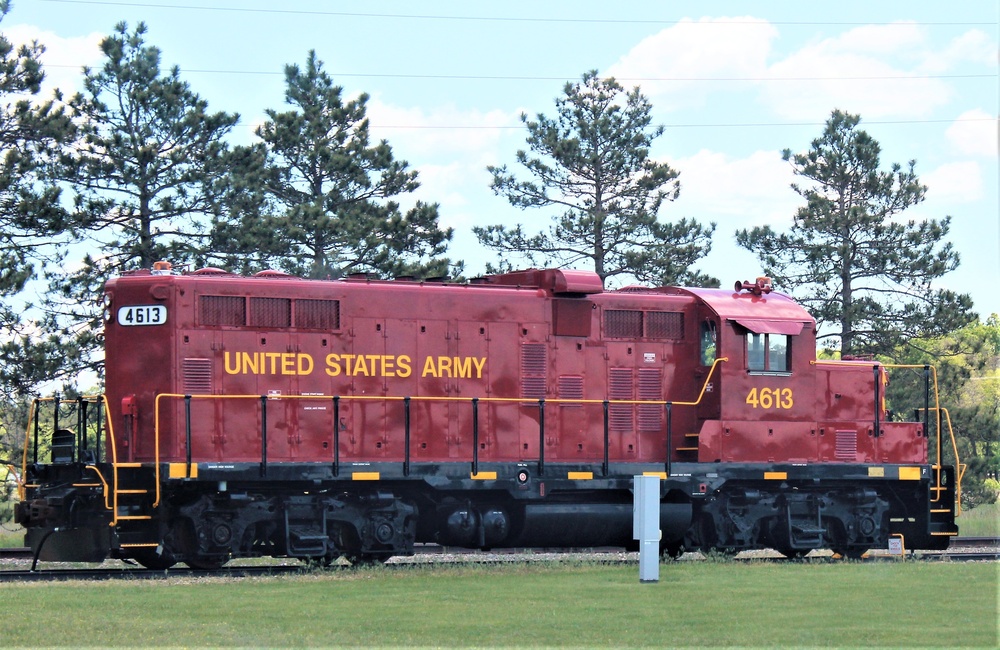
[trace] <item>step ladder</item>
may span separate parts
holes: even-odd
[[[929,502],[928,533],[932,536],[956,536],[959,530],[955,523],[956,511],[956,498],[954,469],[952,467],[935,465],[934,470],[938,477],[929,488],[931,495]]]
[[[159,521],[153,516],[156,507],[155,480],[152,467],[141,463],[115,463],[113,467],[112,496],[113,519],[112,524],[120,549],[155,548],[160,544]]]
[[[700,433],[686,433],[684,443],[676,449],[679,461],[684,462],[694,462],[698,461],[699,441]]]

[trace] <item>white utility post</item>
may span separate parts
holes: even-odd
[[[660,523],[660,476],[636,475],[634,481],[633,538],[639,541],[639,566],[640,582],[659,582],[659,548],[661,536]]]

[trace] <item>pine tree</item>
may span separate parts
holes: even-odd
[[[677,170],[648,156],[651,143],[664,132],[662,126],[651,128],[650,104],[637,87],[628,92],[612,78],[601,79],[591,70],[577,83],[567,83],[556,104],[557,118],[551,119],[540,113],[534,121],[520,115],[528,131],[527,143],[531,153],[519,149],[515,158],[535,180],[519,181],[506,165],[487,168],[493,175],[491,188],[516,208],[551,208],[558,211],[547,231],[531,234],[532,228],[497,225],[473,228],[480,242],[507,258],[521,256],[531,265],[568,267],[586,264],[602,278],[631,278],[656,284],[692,284],[718,286],[718,281],[691,269],[691,265],[710,251],[715,223],[706,228],[689,218],[666,224],[657,219],[663,203],[678,198],[680,187]]]
[[[898,215],[923,201],[928,188],[920,183],[911,160],[906,167],[894,163],[888,172],[880,169],[881,145],[858,127],[861,117],[835,110],[827,122],[822,136],[814,140],[806,153],[783,152],[784,159],[791,162],[796,175],[810,182],[806,185],[792,184],[792,188],[807,201],[797,212],[789,232],[781,234],[766,226],[736,232],[739,245],[757,254],[767,274],[773,277],[775,285],[796,295],[818,320],[820,336],[845,355],[889,353],[899,344],[914,336],[935,336],[962,326],[976,318],[968,295],[932,289],[932,282],[957,267],[960,258],[947,241],[950,219],[903,222]]]
[[[161,50],[145,43],[146,26],[141,22],[132,33],[124,21],[100,44],[106,60],[98,70],[84,69],[84,92],[71,99],[70,106],[81,131],[74,152],[62,158],[64,180],[75,190],[73,230],[91,246],[82,260],[66,265],[74,271],[51,275],[46,329],[57,334],[67,347],[66,367],[79,368],[96,364],[90,354],[99,346],[101,289],[107,278],[122,270],[148,268],[157,260],[188,262],[200,247],[212,201],[213,179],[220,174],[219,161],[227,149],[223,139],[239,118],[223,112],[209,113],[206,101],[190,89],[176,66],[161,76]]]
[[[263,142],[253,146],[236,148],[229,157],[230,174],[207,256],[233,269],[274,265],[292,273],[317,278],[336,277],[355,272],[371,272],[384,276],[407,275],[447,275],[450,261],[442,256],[453,231],[438,229],[438,205],[418,202],[404,214],[395,198],[418,189],[417,172],[408,168],[408,163],[396,159],[386,140],[371,144],[366,113],[367,93],[347,102],[312,50],[303,69],[296,65],[286,65],[286,103],[292,107],[289,111],[266,110],[268,120],[255,131]]]
[[[63,232],[67,215],[60,203],[60,190],[52,180],[52,169],[60,147],[73,136],[73,125],[61,106],[61,95],[57,92],[52,100],[40,102],[37,98],[44,75],[39,59],[45,47],[36,42],[16,48],[6,37],[0,34],[0,96],[6,100],[0,107],[0,342],[0,393],[7,396],[28,394],[52,367],[39,352],[38,341],[30,334],[34,329],[24,316],[28,306],[22,292],[29,281],[38,277],[61,243],[65,243]],[[0,5],[0,21],[10,12],[9,0],[1,0]]]

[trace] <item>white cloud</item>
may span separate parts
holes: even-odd
[[[790,188],[793,178],[792,169],[777,151],[757,151],[746,158],[736,159],[719,152],[702,150],[688,158],[670,161],[670,165],[680,170],[681,190],[680,197],[673,205],[666,208],[667,213],[696,218],[702,222],[717,221],[721,232],[767,224],[780,228],[790,222],[801,199]]]
[[[888,25],[872,25],[855,28],[839,36],[811,43],[770,67],[768,72],[771,77],[799,79],[803,81],[777,81],[765,84],[760,98],[781,116],[793,119],[817,119],[837,108],[864,115],[868,119],[889,116],[923,117],[949,101],[953,93],[952,87],[940,79],[920,78],[925,73],[913,66],[924,57],[918,55],[926,48],[926,35],[923,29],[908,23],[896,23]]]
[[[951,69],[959,63],[970,62],[988,66],[993,68],[997,67],[997,46],[987,33],[977,29],[966,32],[951,41],[945,49],[941,51],[929,52],[923,67],[928,72],[943,72]]]
[[[921,175],[920,181],[928,186],[928,203],[932,198],[935,204],[971,203],[983,198],[984,194],[982,172],[978,163],[971,161],[964,161],[945,164],[927,173]]]
[[[997,158],[998,154],[998,127],[997,118],[980,109],[974,109],[961,114],[947,130],[945,135],[953,148],[962,154]]]
[[[395,150],[438,155],[453,161],[456,155],[481,155],[487,151],[493,151],[507,132],[520,128],[519,114],[498,110],[484,112],[479,110],[463,111],[452,105],[439,106],[432,109],[392,106],[373,96],[366,105],[371,124],[371,131],[374,137],[387,139]]]
[[[82,70],[84,66],[96,67],[104,59],[99,44],[107,35],[95,32],[83,36],[66,38],[32,25],[22,24],[4,26],[4,35],[15,45],[29,44],[35,40],[46,48],[41,60],[45,74],[41,95],[44,100],[50,98],[53,90],[57,88],[61,90],[66,98],[83,89],[82,83],[83,79]]]
[[[601,75],[619,78],[626,87],[641,85],[644,94],[654,100],[659,109],[670,109],[703,104],[710,92],[733,86],[731,81],[685,81],[685,79],[706,79],[759,78],[764,75],[772,40],[778,37],[778,31],[765,20],[751,17],[720,17],[716,18],[702,18],[696,22],[686,19],[641,41]]]

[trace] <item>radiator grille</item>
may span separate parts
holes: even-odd
[[[338,300],[312,300],[304,299],[295,301],[295,326],[299,328],[334,330],[340,329],[340,305]]]
[[[185,358],[182,362],[183,389],[186,394],[212,394],[212,363],[211,359],[199,358]]]
[[[634,400],[633,383],[633,370],[628,368],[610,368],[609,373],[609,400]],[[617,431],[632,431],[634,427],[633,422],[633,406],[629,404],[610,404],[609,409],[609,429]]]
[[[583,377],[576,375],[563,375],[558,378],[558,395],[560,399],[579,400],[583,399]],[[561,404],[561,406],[572,407],[578,407],[582,405],[578,403],[570,403],[568,404]]]
[[[531,399],[541,399],[545,397],[546,391],[546,368],[547,364],[546,357],[546,343],[523,343],[521,350],[521,397]]]
[[[609,338],[628,338],[630,339],[641,338],[643,333],[643,312],[635,310],[606,310],[604,314],[605,336]]]
[[[684,339],[684,326],[683,313],[679,312],[649,312],[646,314],[647,330],[646,334],[647,338],[666,339]]]
[[[854,430],[837,430],[835,444],[835,458],[838,460],[851,461],[855,461],[857,453],[857,432]]]
[[[663,399],[662,388],[662,372],[660,368],[654,369],[640,369],[638,373],[638,400],[658,401]],[[663,411],[663,407],[659,405],[647,404],[640,404],[637,409],[638,430],[645,432],[657,432],[661,430]]]
[[[220,296],[200,296],[199,301],[199,320],[202,325],[209,326],[246,326],[246,302],[244,297]]]
[[[262,298],[252,297],[250,301],[251,326],[265,328],[287,328],[291,326],[291,300],[286,298]]]

